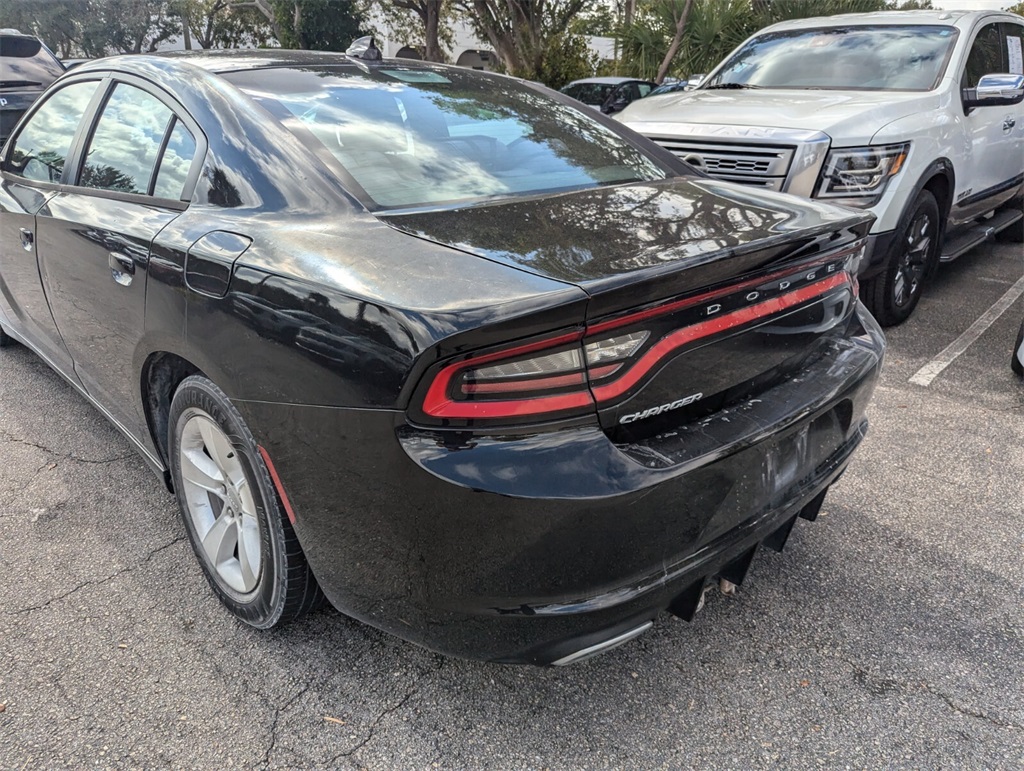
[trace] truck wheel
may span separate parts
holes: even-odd
[[[174,485],[185,527],[206,578],[219,599],[236,617],[256,628],[267,629],[299,617],[322,603],[323,595],[308,566],[296,536],[279,503],[270,475],[254,440],[241,415],[216,385],[200,375],[184,379],[173,397],[169,418],[169,456]]]
[[[0,348],[4,348],[12,345],[16,342],[14,338],[10,336],[0,327]]]
[[[939,245],[940,215],[938,204],[930,191],[922,190],[912,204],[904,213],[894,236],[882,273],[864,283],[861,295],[863,301],[882,326],[898,325],[910,317],[921,296],[926,278],[937,257]]]

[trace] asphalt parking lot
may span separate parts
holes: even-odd
[[[1010,348],[1024,313],[1021,297],[926,387],[909,381],[1024,276],[1024,255],[1019,245],[985,245],[943,269],[911,321],[890,333],[887,366],[870,411],[872,431],[815,523],[799,522],[784,553],[762,552],[737,596],[714,595],[692,625],[666,616],[648,634],[614,653],[564,670],[501,667],[442,658],[327,611],[272,634],[255,632],[228,617],[209,592],[184,536],[173,500],[128,445],[90,405],[23,347],[0,351],[0,768],[107,767],[633,768],[870,767],[1024,767],[1024,386],[1009,370]]]

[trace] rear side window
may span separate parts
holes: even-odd
[[[176,119],[169,135],[165,150],[160,163],[152,195],[157,197],[177,200],[181,198],[194,155],[197,148],[195,139],[182,122]]]
[[[85,187],[96,188],[123,193],[148,194],[166,130],[173,117],[172,111],[154,96],[131,85],[119,83],[107,101],[91,139],[82,169],[79,184]]]
[[[66,160],[80,122],[98,86],[97,80],[77,83],[62,88],[48,97],[25,125],[14,141],[7,172],[31,180],[55,183],[60,182]]]

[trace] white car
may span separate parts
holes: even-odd
[[[861,269],[862,299],[885,326],[901,323],[914,311],[926,279],[939,262],[949,261],[1000,231],[1014,241],[1024,240],[1024,56],[1024,17],[1002,12],[911,11],[848,15],[789,21],[768,27],[743,43],[693,91],[641,99],[615,117],[715,178],[869,210],[877,217]]]

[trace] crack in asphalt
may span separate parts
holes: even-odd
[[[87,458],[71,453],[63,453],[53,449],[45,445],[15,436],[6,432],[0,431],[0,442],[19,444],[38,449],[56,457],[80,463],[101,465],[129,459],[133,457],[134,453],[107,458],[97,459]]]
[[[930,694],[942,700],[953,711],[965,716],[983,720],[997,727],[1004,728],[1008,728],[1020,731],[1024,731],[1024,725],[994,717],[982,711],[971,709],[955,702],[952,697],[942,692],[935,690],[929,683],[924,683],[924,689]]]
[[[983,720],[997,727],[1024,731],[1024,725],[992,716],[985,712],[969,708],[956,702],[953,697],[934,688],[928,682],[921,682],[920,687],[916,688],[909,682],[892,677],[878,677],[849,659],[841,656],[832,656],[850,666],[854,673],[854,680],[875,696],[881,696],[889,692],[900,690],[909,694],[919,693],[921,689],[941,700],[953,711],[967,717]]]
[[[4,614],[10,616],[21,615],[42,609],[71,595],[87,587],[105,584],[124,574],[136,569],[147,563],[158,553],[184,540],[185,535],[177,537],[169,542],[155,548],[146,554],[146,556],[137,563],[123,568],[104,578],[83,581],[67,591],[52,597],[39,604],[9,611]]]
[[[342,758],[350,757],[364,747],[373,739],[380,724],[388,715],[392,714],[402,708],[415,694],[419,692],[420,686],[418,681],[396,704],[383,710],[375,719],[371,725],[365,737],[356,743],[353,747],[334,756],[330,762],[335,763]]]
[[[278,725],[282,714],[289,709],[304,695],[313,687],[315,680],[311,680],[295,694],[283,704],[278,706],[268,703],[268,705],[274,708],[274,712],[273,721],[270,728],[270,734],[268,746],[264,754],[264,768],[269,768],[271,763],[271,756],[276,746]]]
[[[332,765],[342,758],[349,758],[368,744],[376,736],[378,728],[385,718],[401,709],[419,692],[425,679],[428,675],[440,671],[444,666],[445,662],[442,657],[438,657],[436,667],[432,670],[422,671],[412,686],[397,703],[381,711],[373,721],[364,738],[359,741],[352,747],[334,756],[330,761]]]
[[[321,678],[311,678],[303,688],[280,706],[276,706],[260,694],[248,688],[245,682],[242,686],[264,700],[275,711],[273,721],[271,725],[269,746],[264,754],[263,769],[269,768],[271,764],[271,755],[276,747],[278,723],[282,715],[294,706],[298,700],[315,686],[319,688],[324,686],[331,680],[343,672],[338,669]],[[369,645],[348,664],[346,668],[352,668],[363,658],[375,649],[373,645]]]

